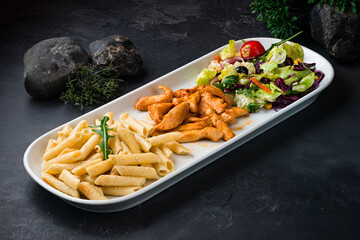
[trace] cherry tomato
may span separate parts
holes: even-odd
[[[260,42],[256,41],[247,41],[249,42],[244,43],[241,48],[240,51],[242,57],[245,58],[257,56],[261,55],[265,53],[265,50],[263,46]]]

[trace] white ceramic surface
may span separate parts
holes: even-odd
[[[251,114],[247,117],[243,117],[236,120],[231,126],[236,135],[234,138],[226,142],[221,140],[215,143],[205,140],[200,141],[196,143],[188,143],[184,145],[192,150],[192,155],[174,155],[170,156],[175,163],[176,170],[170,174],[134,193],[126,196],[97,201],[74,198],[60,192],[49,185],[41,179],[41,169],[42,157],[48,141],[51,138],[55,138],[57,132],[66,124],[73,126],[82,119],[87,119],[91,124],[96,118],[100,118],[103,114],[110,111],[114,112],[114,116],[119,116],[120,113],[127,112],[135,118],[150,121],[150,119],[147,112],[141,112],[134,109],[134,105],[138,98],[142,96],[153,95],[163,92],[155,88],[160,85],[164,85],[169,87],[174,90],[182,88],[189,88],[195,86],[195,79],[197,75],[213,58],[224,46],[189,63],[117,99],[63,125],[46,133],[34,141],[27,149],[24,155],[24,166],[31,177],[41,186],[50,192],[56,195],[70,204],[82,209],[95,212],[112,212],[124,210],[137,205],[143,202],[222,156],[238,147],[253,138],[311,104],[317,97],[319,93],[325,89],[331,82],[334,76],[334,70],[330,63],[323,57],[317,53],[303,46],[305,62],[316,62],[316,68],[325,72],[325,77],[317,89],[289,106],[276,112],[273,110],[261,110],[257,113]],[[270,38],[252,38],[244,40],[257,40],[261,42],[267,50],[271,44],[279,41],[278,39]],[[243,41],[236,41],[237,50],[241,47]]]

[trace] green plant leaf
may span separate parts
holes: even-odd
[[[111,128],[108,128],[107,123],[107,122],[109,119],[109,117],[105,115],[101,121],[100,125],[98,125],[88,126],[91,128],[96,128],[91,130],[101,135],[102,136],[102,140],[100,144],[99,145],[102,150],[103,154],[104,160],[108,159],[108,155],[111,154],[111,151],[108,146],[108,141],[109,139],[115,137],[108,134],[108,130],[115,130]]]

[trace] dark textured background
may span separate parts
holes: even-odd
[[[40,187],[28,176],[23,166],[22,157],[28,145],[39,136],[55,127],[83,114],[72,107],[54,99],[39,101],[28,96],[23,87],[23,54],[30,47],[43,39],[62,36],[72,36],[85,47],[94,40],[119,33],[129,37],[143,56],[144,70],[139,76],[128,80],[122,91],[126,93],[179,67],[226,43],[231,38],[238,39],[259,36],[269,36],[263,23],[259,23],[248,7],[250,0],[236,1],[133,1],[56,1],[35,1],[13,0],[6,6],[1,6],[0,71],[0,124],[1,128],[0,149],[0,239],[7,239],[247,239],[360,239],[360,201],[359,123],[360,83],[360,62],[343,65],[330,60],[335,69],[335,80],[312,105],[289,119],[137,207],[122,212],[107,214],[97,214],[83,211],[71,206]],[[304,33],[297,41],[328,58],[324,50]]]

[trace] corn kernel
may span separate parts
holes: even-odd
[[[272,109],[272,104],[270,103],[265,103],[264,106],[264,108],[269,110]]]

